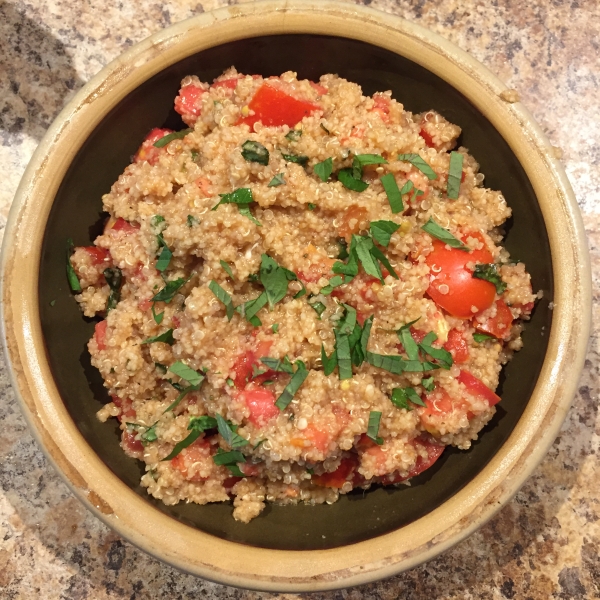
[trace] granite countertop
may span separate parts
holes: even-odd
[[[595,305],[591,346],[576,397],[561,431],[545,459],[514,499],[488,524],[459,545],[425,565],[385,581],[353,589],[312,595],[315,600],[408,599],[494,599],[600,598],[600,478],[596,474],[600,421],[597,415],[600,309]],[[439,33],[471,53],[517,91],[554,144],[562,150],[562,158],[580,206],[589,239],[595,285],[600,275],[600,97],[600,4],[595,0],[444,0],[363,0],[363,4],[410,19]],[[81,599],[222,598],[300,598],[304,595],[275,595],[244,591],[213,584],[176,571],[141,552],[104,526],[78,502],[49,464],[28,431],[11,389],[4,359],[0,359],[0,598]],[[120,3],[60,0],[13,0],[0,4],[0,157],[6,185],[0,191],[0,237],[21,175],[47,127],[71,95],[124,49],[167,25],[214,8],[235,4],[236,0],[179,0],[166,4],[143,0]]]

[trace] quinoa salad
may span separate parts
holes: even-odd
[[[103,233],[90,246],[68,247],[67,276],[84,316],[98,318],[88,346],[92,364],[100,371],[112,400],[96,413],[103,422],[115,417],[120,423],[123,452],[146,465],[141,481],[151,495],[170,506],[182,501],[202,504],[232,500],[234,519],[249,523],[267,504],[332,503],[342,494],[376,485],[410,485],[410,479],[431,467],[449,444],[466,451],[495,413],[499,372],[521,346],[522,321],[529,318],[536,298],[524,263],[512,261],[502,245],[502,225],[512,213],[501,193],[484,187],[477,161],[456,143],[462,130],[434,111],[412,114],[387,91],[365,97],[360,86],[329,73],[316,82],[298,79],[292,71],[270,78],[240,74],[232,67],[210,84],[190,75],[183,80],[174,107],[188,127],[180,131],[153,129],[102,202],[108,215]]]

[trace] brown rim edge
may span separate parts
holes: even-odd
[[[567,179],[543,133],[520,104],[508,104],[499,97],[505,86],[480,64],[452,44],[421,27],[378,11],[344,3],[313,0],[273,1],[244,4],[207,13],[175,25],[139,43],[100,72],[71,101],[49,129],[30,162],[11,208],[2,254],[2,313],[5,353],[10,364],[12,381],[34,436],[75,494],[104,522],[138,547],[181,570],[224,584],[269,591],[315,591],[352,586],[387,577],[420,564],[462,540],[495,514],[516,492],[542,458],[555,437],[569,407],[584,360],[590,325],[591,301],[591,274],[582,219]],[[59,183],[84,140],[110,109],[133,89],[166,66],[210,46],[248,37],[284,33],[315,33],[356,39],[394,51],[420,64],[454,85],[496,126],[523,164],[538,197],[550,239],[555,283],[555,309],[547,354],[537,385],[526,410],[509,439],[477,477],[438,509],[401,530],[356,544],[329,550],[296,552],[255,548],[221,540],[182,524],[161,513],[117,479],[92,451],[64,408],[47,363],[41,331],[37,293],[39,262],[44,226]]]

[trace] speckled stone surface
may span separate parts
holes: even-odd
[[[80,505],[47,462],[28,431],[11,389],[3,357],[0,363],[0,599],[152,599],[207,598],[211,599],[310,598],[315,600],[472,599],[523,599],[530,600],[600,598],[600,477],[596,462],[599,445],[600,421],[598,417],[600,308],[595,304],[591,346],[574,404],[549,454],[515,498],[485,527],[445,554],[423,566],[383,582],[342,591],[310,595],[274,595],[227,588],[183,574],[156,561],[115,535]],[[439,33],[471,53],[517,91],[556,147],[561,147],[563,160],[581,208],[589,239],[597,301],[600,275],[600,2],[592,0],[362,0],[366,5],[413,20]],[[236,2],[232,0],[178,0],[165,4],[149,0],[109,3],[98,0],[33,0],[0,2],[0,158],[4,184],[0,190],[0,237],[21,175],[47,127],[71,95],[119,53],[159,29],[196,14]]]

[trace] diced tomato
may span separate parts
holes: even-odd
[[[236,360],[233,366],[236,375],[234,379],[235,386],[239,389],[244,388],[253,378],[253,374],[255,367],[262,370],[266,368],[259,360],[268,355],[273,342],[268,340],[260,342],[254,350],[248,350]]]
[[[150,309],[153,303],[150,299],[143,299],[145,300],[140,300],[138,304],[139,308],[144,312]]]
[[[513,316],[509,308],[503,300],[500,299],[496,301],[496,315],[492,318],[487,319],[484,323],[481,323],[476,320],[472,321],[475,327],[478,331],[494,336],[498,339],[508,339],[510,336],[511,327],[513,320]]]
[[[278,126],[287,125],[292,128],[305,117],[320,109],[318,105],[297,99],[265,82],[258,90],[247,106],[255,114],[240,119],[239,123],[246,123],[252,128],[256,122],[261,122],[266,126]]]
[[[96,323],[94,331],[94,336],[99,350],[102,351],[106,349],[106,336],[107,322],[108,321],[104,320]]]
[[[153,128],[146,137],[137,151],[133,158],[133,162],[136,163],[145,161],[151,164],[155,164],[160,154],[163,150],[154,146],[157,141],[167,135],[173,132],[171,129],[157,128]]]
[[[513,307],[521,310],[523,315],[529,315],[532,311],[536,303],[532,302],[531,302],[523,304],[521,303],[514,303]]]
[[[129,234],[137,231],[141,228],[139,224],[133,224],[120,217],[112,224],[112,230],[117,231],[124,232],[122,233]]]
[[[309,81],[310,85],[316,90],[319,95],[324,95],[328,93],[328,89],[325,87],[315,82]]]
[[[130,419],[136,417],[136,412],[133,407],[131,399],[127,398],[123,399],[115,395],[111,395],[111,399],[114,405],[120,409],[120,414],[118,417],[121,421],[125,419]]]
[[[241,463],[239,466],[240,470],[244,473],[244,475],[248,477],[257,476],[259,473],[259,469],[258,465],[253,464],[249,463]]]
[[[448,334],[448,340],[443,346],[443,348],[452,354],[453,360],[456,363],[462,363],[468,360],[469,356],[469,351],[467,343],[460,331],[452,328]]]
[[[371,111],[378,113],[384,123],[389,123],[390,97],[377,93],[373,95],[374,107]]]
[[[433,442],[421,435],[410,442],[418,451],[425,449],[427,452],[427,458],[423,458],[419,452],[415,465],[408,471],[407,475],[402,477],[397,473],[389,476],[385,478],[384,483],[397,483],[409,479],[418,475],[431,467],[438,459],[442,454],[446,445],[441,445]]]
[[[452,315],[461,318],[470,318],[493,305],[496,289],[493,284],[485,280],[473,278],[473,272],[466,267],[467,263],[490,263],[494,261],[490,252],[485,248],[468,252],[454,248],[450,248],[440,241],[433,240],[433,250],[426,258],[426,263],[430,268],[430,283],[427,293],[437,305]],[[483,237],[477,233],[469,236],[479,238],[483,243]]]
[[[236,88],[238,83],[242,76],[239,77],[216,81],[212,84],[211,83],[211,88],[224,88],[232,90]]]
[[[366,224],[368,213],[367,209],[356,205],[353,205],[345,210],[341,219],[341,223],[338,227],[338,232],[340,236],[345,238],[349,242],[353,234],[356,234],[361,230],[362,226]]]
[[[489,406],[493,406],[499,402],[502,399],[497,395],[480,380],[467,371],[461,370],[457,380],[465,385],[468,392],[475,396],[487,400]]]
[[[312,476],[311,481],[316,485],[324,487],[329,487],[337,489],[341,489],[345,483],[349,481],[352,482],[354,473],[358,464],[355,456],[343,458],[340,463],[340,464],[336,470],[330,473],[325,473],[321,475]]]
[[[127,454],[132,455],[143,453],[144,447],[140,439],[136,439],[137,433],[133,431],[127,429],[122,432],[121,438],[122,436],[121,444],[123,449]]]
[[[101,248],[94,246],[85,246],[79,248],[85,252],[91,257],[92,264],[97,265],[101,264],[110,260],[110,255],[108,249]]]
[[[187,124],[193,124],[201,114],[202,106],[202,96],[207,92],[204,89],[193,84],[189,84],[181,88],[178,95],[175,100],[174,105],[175,111],[181,115]]]
[[[410,331],[411,336],[416,343],[420,344],[426,336],[427,332],[415,328],[411,326]],[[405,351],[403,344],[399,343],[396,347],[400,353],[404,353]]]
[[[211,183],[209,179],[205,177],[201,177],[196,179],[195,183],[200,189],[204,195],[204,197],[210,197],[212,194],[212,188]]]
[[[429,416],[437,416],[450,414],[455,409],[455,403],[453,400],[444,388],[437,387],[434,391],[426,395],[423,399],[426,405],[421,411],[420,415],[422,422],[427,422]]]
[[[211,449],[210,442],[205,438],[200,438],[183,450],[175,457],[171,461],[172,467],[178,470],[187,480],[199,482],[204,481],[208,478],[203,476],[195,472],[198,464],[207,462],[211,455]]]
[[[274,393],[270,390],[263,388],[257,388],[255,389],[248,389],[241,392],[241,396],[250,412],[249,421],[255,425],[261,426],[271,419],[277,416],[280,412],[279,408],[275,406],[276,399]]]
[[[331,259],[319,253],[313,244],[309,244],[305,249],[306,259],[310,258],[310,263],[307,267],[297,271],[298,278],[302,281],[308,283],[316,282],[322,277],[326,276],[331,272],[331,268],[336,261],[335,259]]]
[[[244,478],[238,477],[231,476],[233,477],[231,477],[226,478],[223,482],[223,487],[229,492],[237,482],[241,481]]]
[[[431,148],[435,147],[432,136],[423,128],[421,128],[419,134],[424,140],[427,146]]]
[[[303,431],[305,438],[311,441],[313,447],[322,452],[325,452],[328,448],[331,440],[331,436],[329,432],[319,429],[312,423]]]

